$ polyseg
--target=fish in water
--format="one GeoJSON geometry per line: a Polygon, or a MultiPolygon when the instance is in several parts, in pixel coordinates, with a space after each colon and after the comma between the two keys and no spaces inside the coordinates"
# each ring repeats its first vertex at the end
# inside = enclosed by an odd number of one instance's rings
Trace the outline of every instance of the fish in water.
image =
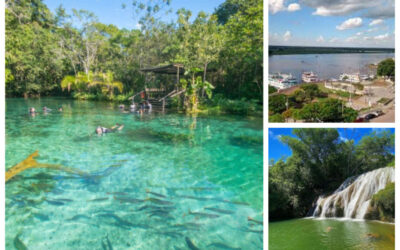
{"type": "Polygon", "coordinates": [[[188,249],[194,250],[198,250],[200,249],[196,246],[195,245],[188,237],[185,237],[185,242],[186,240],[187,246],[190,248],[188,249]]]}
{"type": "Polygon", "coordinates": [[[113,250],[111,243],[108,237],[108,234],[106,237],[107,243],[109,250],[113,250]]]}
{"type": "Polygon", "coordinates": [[[113,248],[110,241],[108,237],[108,234],[105,238],[105,239],[103,239],[101,243],[102,245],[103,250],[113,250],[113,248]],[[106,244],[104,241],[106,240],[106,244]]]}
{"type": "Polygon", "coordinates": [[[172,205],[175,204],[169,201],[162,200],[155,198],[147,198],[146,201],[149,201],[156,204],[163,205],[172,205]]]}
{"type": "Polygon", "coordinates": [[[17,235],[14,239],[14,247],[18,250],[27,250],[28,248],[26,246],[19,238],[20,235],[17,235]]]}
{"type": "Polygon", "coordinates": [[[52,205],[60,206],[64,205],[64,202],[53,200],[51,200],[45,199],[46,202],[52,205]]]}
{"type": "Polygon", "coordinates": [[[122,202],[135,203],[141,203],[145,201],[145,200],[138,199],[127,197],[113,196],[115,200],[119,200],[122,204],[122,202]]]}
{"type": "Polygon", "coordinates": [[[38,213],[36,213],[32,215],[34,216],[34,217],[42,221],[45,221],[49,220],[49,216],[44,214],[38,213]]]}
{"type": "Polygon", "coordinates": [[[176,207],[172,206],[159,206],[149,205],[145,205],[141,207],[136,211],[149,210],[157,210],[170,211],[176,209],[176,207]]]}
{"type": "Polygon", "coordinates": [[[128,193],[124,192],[108,192],[105,194],[110,195],[128,195],[128,193]]]}
{"type": "Polygon", "coordinates": [[[227,210],[214,207],[207,207],[204,209],[208,210],[224,214],[233,214],[234,212],[230,210],[227,210]]]}
{"type": "Polygon", "coordinates": [[[87,216],[82,214],[79,214],[74,216],[71,218],[67,220],[70,221],[74,221],[82,219],[88,220],[92,219],[91,218],[87,216]]]}
{"type": "Polygon", "coordinates": [[[53,201],[66,202],[73,202],[73,200],[69,199],[56,199],[53,201]]]}
{"type": "Polygon", "coordinates": [[[180,238],[184,235],[178,232],[171,231],[167,231],[165,232],[155,232],[153,233],[167,236],[174,238],[180,238]]]}
{"type": "Polygon", "coordinates": [[[206,201],[211,199],[213,198],[199,197],[192,196],[186,195],[178,195],[175,197],[183,198],[192,199],[202,201],[206,201]]]}
{"type": "Polygon", "coordinates": [[[87,200],[89,202],[97,202],[104,201],[110,199],[107,197],[103,197],[105,198],[98,198],[87,200]]]}
{"type": "Polygon", "coordinates": [[[251,204],[244,202],[232,201],[226,200],[222,200],[223,202],[228,203],[234,204],[237,205],[243,205],[248,206],[251,204]]]}
{"type": "Polygon", "coordinates": [[[249,216],[248,218],[247,216],[248,221],[254,222],[254,223],[258,224],[263,225],[263,221],[260,221],[256,220],[253,218],[249,216]]]}
{"type": "Polygon", "coordinates": [[[166,196],[155,192],[152,192],[148,190],[146,190],[146,193],[148,193],[156,196],[162,198],[168,198],[166,196]]]}
{"type": "Polygon", "coordinates": [[[112,224],[114,224],[119,227],[129,229],[133,227],[138,227],[138,225],[135,225],[127,221],[112,213],[100,213],[102,214],[97,214],[97,216],[106,218],[110,218],[114,220],[116,222],[112,224]]]}
{"type": "Polygon", "coordinates": [[[231,247],[223,243],[213,243],[211,244],[210,244],[206,247],[211,247],[223,249],[230,250],[241,250],[241,248],[239,248],[231,247]]]}
{"type": "Polygon", "coordinates": [[[202,217],[209,218],[216,218],[220,217],[220,215],[214,214],[205,213],[199,212],[192,212],[189,208],[188,214],[191,215],[202,217]]]}

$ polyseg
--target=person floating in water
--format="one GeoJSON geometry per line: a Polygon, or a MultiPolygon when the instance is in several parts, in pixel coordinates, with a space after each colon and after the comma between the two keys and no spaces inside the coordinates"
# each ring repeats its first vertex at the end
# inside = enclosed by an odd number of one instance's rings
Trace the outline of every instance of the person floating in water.
{"type": "Polygon", "coordinates": [[[60,106],[58,109],[59,112],[62,112],[63,110],[62,106],[61,108],[60,106]]]}
{"type": "Polygon", "coordinates": [[[49,108],[48,109],[45,105],[43,108],[43,110],[46,114],[46,112],[50,112],[53,110],[49,108]]]}
{"type": "Polygon", "coordinates": [[[105,134],[106,133],[110,133],[122,130],[124,126],[125,125],[121,125],[117,123],[117,124],[110,128],[107,128],[99,126],[97,127],[95,132],[99,135],[105,134]]]}
{"type": "Polygon", "coordinates": [[[32,108],[29,108],[29,113],[32,114],[36,114],[37,112],[35,108],[34,107],[30,107],[32,108]]]}

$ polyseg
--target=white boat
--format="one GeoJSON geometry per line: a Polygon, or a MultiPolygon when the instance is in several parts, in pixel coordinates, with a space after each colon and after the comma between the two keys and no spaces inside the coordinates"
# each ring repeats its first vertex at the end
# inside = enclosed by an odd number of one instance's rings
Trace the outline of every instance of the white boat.
{"type": "Polygon", "coordinates": [[[311,72],[303,72],[302,75],[302,81],[308,83],[316,82],[318,81],[318,77],[315,73],[311,72]]]}
{"type": "Polygon", "coordinates": [[[340,75],[339,78],[340,81],[355,83],[359,83],[361,81],[360,74],[358,73],[354,74],[350,74],[344,73],[340,75]]]}
{"type": "Polygon", "coordinates": [[[284,89],[289,88],[296,85],[298,83],[297,79],[290,74],[286,74],[278,73],[276,74],[270,74],[269,77],[269,85],[270,85],[278,89],[284,89]]]}

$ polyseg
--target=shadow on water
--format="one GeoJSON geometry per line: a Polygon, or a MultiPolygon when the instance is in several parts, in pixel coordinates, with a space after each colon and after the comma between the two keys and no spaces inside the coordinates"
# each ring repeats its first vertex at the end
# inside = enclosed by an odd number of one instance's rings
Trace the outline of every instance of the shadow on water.
{"type": "Polygon", "coordinates": [[[139,128],[141,129],[131,130],[126,130],[123,136],[126,137],[130,137],[135,140],[138,140],[158,143],[156,142],[179,144],[194,141],[194,135],[190,134],[185,134],[171,133],[163,131],[157,131],[153,129],[149,128],[139,128]]]}

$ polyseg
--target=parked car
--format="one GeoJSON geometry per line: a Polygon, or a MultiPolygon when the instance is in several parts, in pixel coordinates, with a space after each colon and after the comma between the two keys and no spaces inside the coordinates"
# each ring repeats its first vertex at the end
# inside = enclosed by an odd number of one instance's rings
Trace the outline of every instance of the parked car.
{"type": "Polygon", "coordinates": [[[364,117],[365,121],[368,121],[372,119],[377,117],[377,115],[373,113],[369,113],[371,114],[368,114],[364,117]]]}

